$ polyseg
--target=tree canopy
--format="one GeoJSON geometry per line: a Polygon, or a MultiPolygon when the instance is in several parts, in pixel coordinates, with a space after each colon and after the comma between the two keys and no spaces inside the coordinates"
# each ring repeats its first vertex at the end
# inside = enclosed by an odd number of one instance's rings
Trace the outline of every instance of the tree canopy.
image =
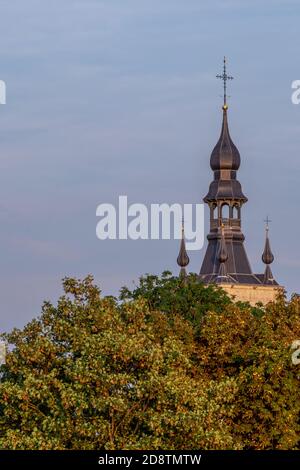
{"type": "Polygon", "coordinates": [[[300,395],[299,366],[292,365],[290,347],[293,341],[300,338],[300,299],[295,295],[289,303],[283,296],[266,307],[253,308],[249,305],[233,303],[220,288],[200,284],[194,274],[180,280],[167,272],[160,276],[145,275],[132,291],[123,287],[119,299],[104,297],[90,275],[83,280],[67,278],[63,281],[64,294],[55,305],[45,301],[40,316],[21,330],[16,329],[2,336],[8,346],[6,361],[0,368],[0,449],[265,449],[300,449],[300,395]]]}

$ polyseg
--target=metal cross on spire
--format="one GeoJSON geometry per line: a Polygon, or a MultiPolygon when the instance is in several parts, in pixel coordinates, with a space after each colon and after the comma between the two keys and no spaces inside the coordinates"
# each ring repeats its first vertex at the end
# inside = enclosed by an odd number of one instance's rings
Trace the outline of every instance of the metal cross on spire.
{"type": "Polygon", "coordinates": [[[234,77],[227,75],[226,64],[226,57],[224,56],[223,74],[221,75],[216,75],[216,78],[223,80],[224,88],[224,107],[227,108],[227,81],[229,80],[233,80],[234,77]]]}
{"type": "Polygon", "coordinates": [[[264,221],[266,225],[266,231],[270,230],[269,229],[269,223],[272,222],[269,218],[268,215],[264,221]]]}

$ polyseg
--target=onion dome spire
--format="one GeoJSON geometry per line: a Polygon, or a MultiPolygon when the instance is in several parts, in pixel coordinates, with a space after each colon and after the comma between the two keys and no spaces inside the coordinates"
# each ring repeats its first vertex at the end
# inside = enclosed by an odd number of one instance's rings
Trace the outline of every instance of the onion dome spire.
{"type": "Polygon", "coordinates": [[[179,254],[177,258],[177,263],[180,267],[180,277],[186,277],[186,267],[189,263],[189,258],[187,254],[185,242],[184,227],[184,220],[182,220],[182,234],[180,248],[179,254]]]}
{"type": "Polygon", "coordinates": [[[227,114],[228,106],[224,104],[223,108],[223,118],[221,132],[219,139],[212,152],[210,161],[210,165],[213,171],[229,170],[233,171],[237,171],[240,166],[240,154],[237,148],[233,142],[230,135],[229,131],[228,122],[228,116],[227,114]]]}
{"type": "Polygon", "coordinates": [[[274,279],[270,266],[274,260],[274,256],[271,250],[271,248],[269,238],[269,223],[271,222],[267,216],[267,219],[265,220],[266,224],[266,234],[264,252],[263,250],[262,259],[263,263],[267,265],[266,266],[263,280],[264,284],[275,284],[276,282],[274,279]]]}
{"type": "Polygon", "coordinates": [[[203,201],[207,203],[225,199],[237,200],[241,203],[247,202],[247,198],[243,193],[241,185],[237,179],[237,172],[240,166],[241,159],[239,151],[233,142],[230,135],[228,123],[227,87],[227,81],[233,79],[233,77],[227,74],[226,65],[226,59],[224,56],[223,74],[215,76],[224,82],[224,97],[222,109],[223,115],[221,133],[218,141],[211,154],[210,161],[210,165],[214,173],[214,180],[210,185],[209,191],[203,201]]]}

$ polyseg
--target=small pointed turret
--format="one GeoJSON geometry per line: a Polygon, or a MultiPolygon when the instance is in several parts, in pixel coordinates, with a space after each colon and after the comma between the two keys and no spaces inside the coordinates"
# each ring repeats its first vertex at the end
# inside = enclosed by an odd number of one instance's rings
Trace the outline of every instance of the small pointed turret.
{"type": "Polygon", "coordinates": [[[228,275],[226,266],[226,262],[228,259],[228,253],[225,240],[224,231],[224,224],[222,224],[221,229],[221,238],[219,243],[219,247],[218,254],[217,253],[219,264],[220,262],[218,275],[215,282],[219,283],[230,282],[229,276],[228,275]]]}
{"type": "Polygon", "coordinates": [[[263,281],[264,284],[276,284],[276,282],[273,276],[270,266],[274,260],[274,256],[271,250],[271,248],[269,238],[269,223],[270,221],[267,216],[266,223],[266,234],[264,252],[263,250],[262,259],[263,263],[267,265],[266,266],[263,281]]]}
{"type": "Polygon", "coordinates": [[[177,263],[180,267],[180,277],[186,277],[186,266],[188,266],[190,260],[187,254],[185,243],[184,226],[184,220],[182,220],[182,236],[181,241],[179,254],[177,258],[177,263]]]}

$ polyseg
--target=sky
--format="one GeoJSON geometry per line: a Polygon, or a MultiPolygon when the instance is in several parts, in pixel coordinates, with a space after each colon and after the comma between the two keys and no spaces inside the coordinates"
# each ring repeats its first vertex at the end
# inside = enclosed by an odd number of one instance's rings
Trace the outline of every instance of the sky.
{"type": "MultiPolygon", "coordinates": [[[[274,276],[290,293],[299,291],[300,116],[300,105],[291,104],[291,82],[300,78],[299,45],[299,1],[217,0],[53,0],[49,3],[36,0],[1,0],[0,78],[7,85],[7,104],[0,106],[0,332],[22,326],[39,315],[44,300],[55,302],[62,293],[61,280],[66,276],[82,278],[91,272],[104,294],[116,295],[123,284],[131,287],[143,273],[161,273],[165,268],[177,274],[178,240],[99,241],[96,237],[96,206],[101,203],[117,203],[119,195],[127,195],[129,203],[201,203],[213,176],[209,164],[210,154],[219,136],[221,124],[222,84],[215,77],[222,69],[223,55],[228,57],[228,72],[235,77],[229,88],[229,122],[231,135],[240,152],[242,162],[238,177],[249,200],[243,209],[243,228],[246,248],[254,272],[264,272],[261,258],[264,242],[264,220],[267,214],[271,218],[270,237],[275,259],[272,268],[274,276]]],[[[205,248],[190,252],[190,271],[199,272],[205,248]]]]}

